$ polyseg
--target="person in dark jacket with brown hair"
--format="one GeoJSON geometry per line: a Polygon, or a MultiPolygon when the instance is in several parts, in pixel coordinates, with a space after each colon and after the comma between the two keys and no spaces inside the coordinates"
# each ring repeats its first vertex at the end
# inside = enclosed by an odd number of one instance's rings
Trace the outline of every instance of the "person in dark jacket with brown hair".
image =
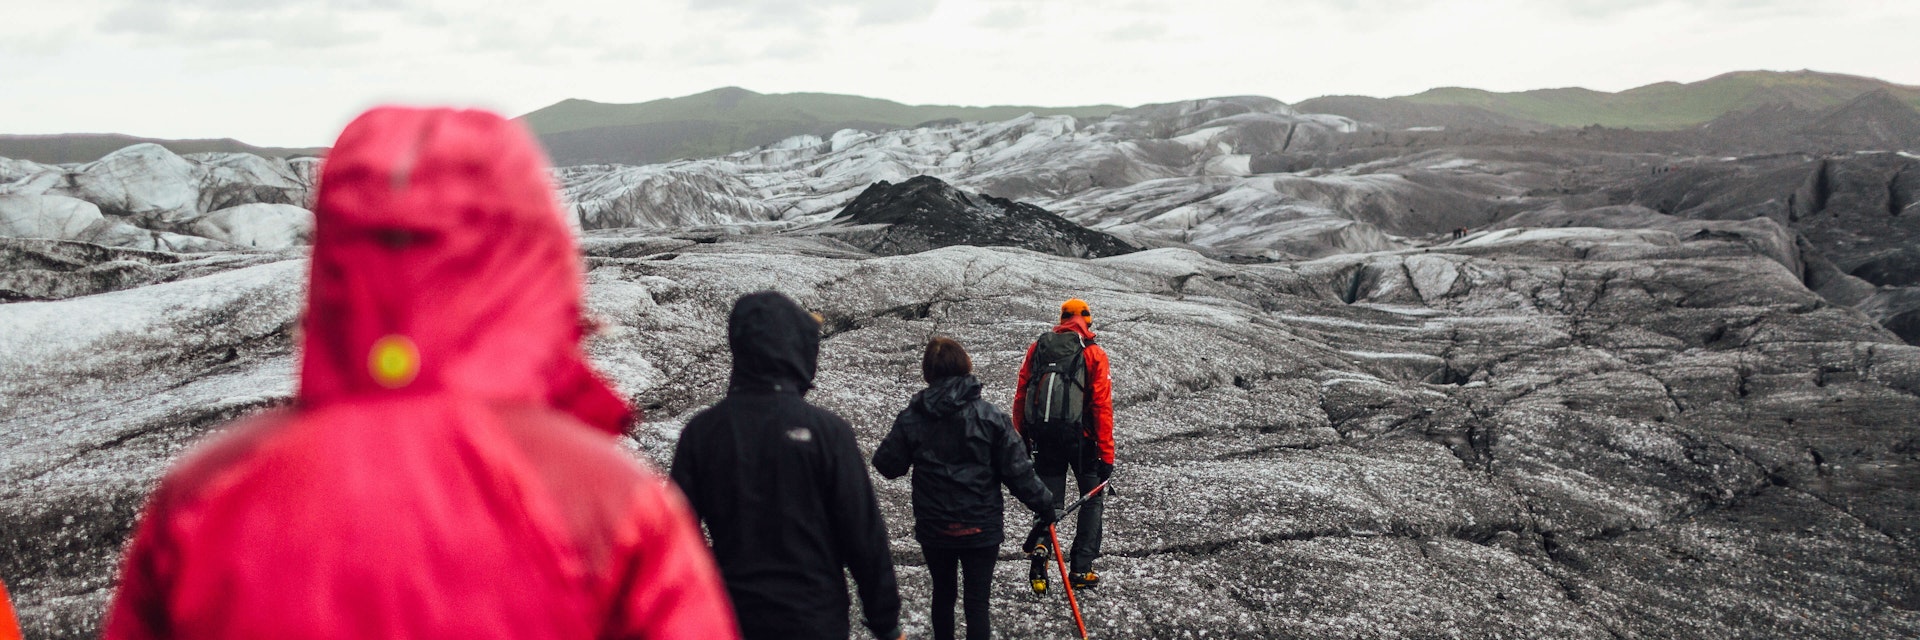
{"type": "Polygon", "coordinates": [[[847,572],[856,580],[865,624],[876,639],[899,639],[899,600],[886,529],[851,426],[844,419],[803,399],[816,374],[820,337],[820,322],[783,294],[766,290],[740,297],[728,317],[728,343],[733,356],[730,386],[724,399],[690,419],[677,444],[670,473],[710,532],[714,553],[745,639],[842,640],[850,636],[847,572]]]}
{"type": "Polygon", "coordinates": [[[915,517],[915,539],[921,543],[933,585],[932,626],[937,640],[953,639],[957,569],[964,573],[967,639],[986,639],[991,635],[988,599],[995,560],[1004,538],[1002,484],[1046,522],[1054,520],[1053,498],[1034,473],[1032,463],[1008,416],[981,397],[981,385],[971,374],[971,362],[961,344],[940,336],[928,342],[922,362],[923,378],[929,386],[915,395],[873,455],[873,465],[883,476],[894,480],[912,470],[912,501],[915,517]]]}

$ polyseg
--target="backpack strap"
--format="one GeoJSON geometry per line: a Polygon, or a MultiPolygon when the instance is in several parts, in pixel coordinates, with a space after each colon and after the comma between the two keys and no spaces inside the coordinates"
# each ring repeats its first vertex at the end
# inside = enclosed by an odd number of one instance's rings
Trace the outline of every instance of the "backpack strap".
{"type": "Polygon", "coordinates": [[[1085,348],[1092,343],[1082,336],[1078,336],[1081,343],[1081,349],[1074,355],[1072,367],[1075,371],[1080,372],[1082,380],[1075,383],[1085,397],[1090,389],[1091,384],[1091,380],[1085,380],[1086,376],[1085,374],[1086,362],[1084,356],[1085,348]]]}
{"type": "Polygon", "coordinates": [[[1081,428],[1081,434],[1086,441],[1097,441],[1097,420],[1094,409],[1094,399],[1091,390],[1093,380],[1091,372],[1086,371],[1086,365],[1084,354],[1086,348],[1097,344],[1093,339],[1083,337],[1081,353],[1077,355],[1076,359],[1079,363],[1079,370],[1087,379],[1082,387],[1083,405],[1081,428]]]}

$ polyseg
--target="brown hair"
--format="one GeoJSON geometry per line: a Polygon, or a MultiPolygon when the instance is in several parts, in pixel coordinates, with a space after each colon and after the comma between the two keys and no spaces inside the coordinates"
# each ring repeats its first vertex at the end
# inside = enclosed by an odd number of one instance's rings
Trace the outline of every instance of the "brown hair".
{"type": "Polygon", "coordinates": [[[945,337],[934,337],[927,344],[922,363],[923,378],[927,383],[945,377],[971,374],[971,361],[963,347],[955,340],[945,337]]]}

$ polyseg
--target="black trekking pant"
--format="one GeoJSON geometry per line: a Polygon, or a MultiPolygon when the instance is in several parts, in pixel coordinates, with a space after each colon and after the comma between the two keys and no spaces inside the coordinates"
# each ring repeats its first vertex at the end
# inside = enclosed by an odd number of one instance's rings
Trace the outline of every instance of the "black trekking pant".
{"type": "MultiPolygon", "coordinates": [[[[1101,482],[1095,468],[1099,461],[1099,448],[1096,442],[1084,439],[1073,445],[1061,446],[1037,445],[1034,460],[1035,472],[1044,485],[1053,493],[1055,510],[1063,508],[1068,501],[1065,489],[1065,476],[1071,468],[1079,490],[1072,498],[1076,500],[1101,482]]],[[[1072,544],[1069,562],[1073,573],[1090,572],[1093,560],[1100,555],[1102,532],[1102,520],[1105,491],[1082,504],[1077,513],[1077,527],[1072,544]]]]}
{"type": "Polygon", "coordinates": [[[956,572],[964,574],[964,608],[968,640],[988,640],[991,632],[989,595],[998,551],[997,547],[951,549],[922,546],[923,553],[927,561],[932,584],[932,603],[931,622],[936,640],[951,640],[955,638],[954,609],[957,597],[956,572]]]}

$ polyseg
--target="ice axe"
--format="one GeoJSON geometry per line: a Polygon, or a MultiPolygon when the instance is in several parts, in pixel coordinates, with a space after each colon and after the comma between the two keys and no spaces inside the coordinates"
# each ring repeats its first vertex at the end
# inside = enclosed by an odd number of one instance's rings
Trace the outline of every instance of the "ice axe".
{"type": "Polygon", "coordinates": [[[1089,638],[1082,615],[1077,605],[1077,599],[1069,576],[1069,572],[1060,549],[1059,539],[1054,524],[1048,523],[1047,529],[1052,541],[1053,553],[1060,572],[1062,582],[1066,591],[1072,613],[1082,640],[1086,640],[1089,638]]]}
{"type": "MultiPolygon", "coordinates": [[[[1082,640],[1087,640],[1088,635],[1084,619],[1077,605],[1077,600],[1069,573],[1061,548],[1055,523],[1047,523],[1045,527],[1050,538],[1053,555],[1059,570],[1062,583],[1065,588],[1072,613],[1082,640]]],[[[1061,511],[1056,521],[1063,519],[1077,509],[1104,489],[1110,481],[1104,481],[1070,504],[1061,511]]]]}
{"type": "Polygon", "coordinates": [[[1064,520],[1066,516],[1071,514],[1096,495],[1106,489],[1110,482],[1110,480],[1105,480],[1064,508],[1060,514],[1060,519],[1064,520]]]}

